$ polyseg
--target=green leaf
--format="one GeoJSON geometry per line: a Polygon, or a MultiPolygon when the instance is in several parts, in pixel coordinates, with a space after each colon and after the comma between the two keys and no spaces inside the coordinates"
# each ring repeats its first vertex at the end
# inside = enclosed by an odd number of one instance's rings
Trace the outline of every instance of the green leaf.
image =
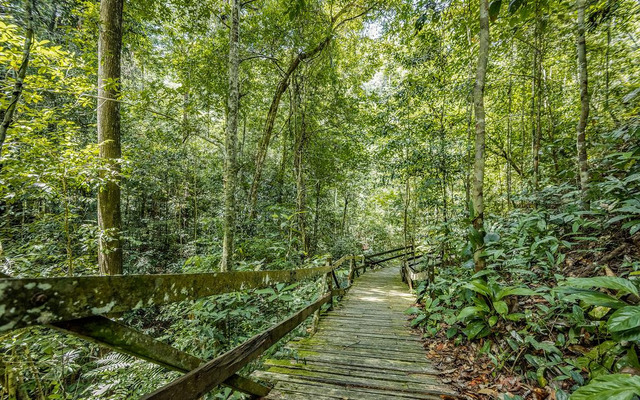
{"type": "Polygon", "coordinates": [[[409,315],[415,314],[419,314],[420,313],[420,309],[416,307],[411,307],[404,311],[404,314],[409,315]]]}
{"type": "Polygon", "coordinates": [[[572,301],[579,300],[589,305],[596,306],[600,306],[612,308],[617,309],[627,306],[626,303],[613,297],[596,291],[590,290],[585,290],[577,289],[571,294],[563,299],[567,301],[572,301]]]}
{"type": "Polygon", "coordinates": [[[636,330],[640,334],[640,306],[629,306],[618,309],[610,318],[607,323],[607,326],[610,332],[614,333],[614,335],[623,334],[627,331],[636,330]]]}
{"type": "Polygon", "coordinates": [[[489,5],[489,17],[492,22],[494,22],[497,18],[499,14],[502,3],[502,0],[493,0],[489,5]]]}
{"type": "Polygon", "coordinates": [[[533,290],[528,288],[522,287],[517,287],[513,288],[505,288],[499,291],[496,297],[499,300],[507,296],[513,295],[520,296],[528,296],[537,295],[537,293],[533,290]]]}
{"type": "Polygon", "coordinates": [[[486,296],[491,297],[491,292],[490,288],[486,285],[486,283],[480,280],[474,280],[463,285],[463,287],[471,290],[475,292],[486,296]]]}
{"type": "Polygon", "coordinates": [[[495,316],[490,317],[488,323],[489,321],[489,326],[494,327],[498,320],[498,317],[494,315],[495,316]]]}
{"type": "Polygon", "coordinates": [[[639,297],[639,292],[634,283],[627,279],[616,277],[605,277],[579,278],[567,278],[567,285],[578,288],[604,288],[621,291],[623,294],[632,293],[639,297]]]}
{"type": "Polygon", "coordinates": [[[632,400],[635,395],[640,395],[640,377],[624,374],[613,374],[598,377],[593,380],[586,386],[581,387],[571,395],[570,400],[632,400]]]}
{"type": "Polygon", "coordinates": [[[482,309],[479,307],[473,306],[469,306],[460,311],[457,317],[458,320],[462,320],[467,318],[470,316],[481,317],[483,313],[482,309]]]}
{"type": "Polygon", "coordinates": [[[506,315],[508,312],[508,305],[503,301],[496,301],[492,303],[494,308],[498,314],[502,315],[506,315]]]}

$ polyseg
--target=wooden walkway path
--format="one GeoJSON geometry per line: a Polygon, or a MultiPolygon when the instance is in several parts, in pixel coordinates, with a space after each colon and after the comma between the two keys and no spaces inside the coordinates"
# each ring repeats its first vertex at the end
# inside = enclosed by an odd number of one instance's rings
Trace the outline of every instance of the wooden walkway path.
{"type": "Polygon", "coordinates": [[[283,360],[267,360],[265,364],[266,371],[256,371],[252,376],[276,384],[266,399],[438,399],[455,397],[455,393],[448,387],[440,382],[426,355],[418,335],[411,331],[407,317],[403,312],[413,304],[414,298],[401,281],[398,267],[388,267],[375,271],[371,271],[358,278],[343,300],[335,305],[335,309],[322,317],[316,335],[286,345],[294,352],[292,358],[283,360]]]}

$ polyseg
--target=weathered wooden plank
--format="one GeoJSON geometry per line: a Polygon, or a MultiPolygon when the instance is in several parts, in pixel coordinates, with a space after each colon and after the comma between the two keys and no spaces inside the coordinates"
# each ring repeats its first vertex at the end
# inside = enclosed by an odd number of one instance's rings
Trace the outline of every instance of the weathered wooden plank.
{"type": "Polygon", "coordinates": [[[229,377],[238,371],[249,362],[255,359],[263,352],[274,344],[309,317],[314,312],[331,299],[332,294],[328,293],[316,301],[277,325],[262,333],[256,335],[239,346],[197,368],[154,392],[143,397],[143,399],[152,399],[156,400],[167,399],[196,399],[210,391],[229,377]]]}
{"type": "Polygon", "coordinates": [[[330,265],[322,267],[291,270],[267,271],[241,271],[188,274],[93,276],[48,278],[10,278],[0,279],[0,307],[4,312],[0,313],[0,332],[37,324],[45,324],[97,315],[120,312],[179,301],[192,300],[212,295],[250,289],[267,287],[277,282],[290,282],[320,277],[333,269],[330,265]]]}
{"type": "Polygon", "coordinates": [[[351,377],[373,379],[377,381],[388,381],[404,383],[428,383],[437,385],[437,380],[431,375],[417,373],[413,374],[394,372],[382,369],[374,370],[365,370],[354,368],[348,368],[333,366],[324,366],[316,364],[306,363],[297,363],[279,362],[282,360],[267,360],[264,364],[270,368],[267,371],[293,375],[305,376],[309,374],[326,375],[342,378],[346,376],[351,377]]]}
{"type": "Polygon", "coordinates": [[[328,396],[332,399],[351,400],[359,400],[363,399],[372,400],[418,399],[423,400],[443,400],[439,395],[420,395],[395,392],[391,393],[375,389],[346,387],[337,385],[319,384],[312,382],[305,382],[293,377],[286,381],[277,383],[278,388],[271,393],[268,399],[287,399],[291,400],[300,398],[306,400],[310,398],[316,399],[316,396],[328,396]],[[305,396],[306,393],[306,397],[296,397],[299,396],[305,396]]]}
{"type": "MultiPolygon", "coordinates": [[[[304,380],[313,382],[331,384],[346,387],[375,389],[393,392],[417,394],[431,394],[435,395],[452,393],[437,385],[421,384],[413,384],[384,381],[378,381],[353,377],[348,377],[348,379],[344,379],[326,374],[320,374],[318,375],[305,375],[304,380]]],[[[276,380],[282,380],[286,381],[288,378],[287,374],[265,371],[253,373],[258,377],[272,377],[276,380]]]]}
{"type": "Polygon", "coordinates": [[[321,362],[333,365],[352,365],[385,368],[389,370],[412,371],[418,369],[428,371],[432,374],[438,373],[432,367],[430,362],[425,358],[421,360],[399,360],[373,356],[370,354],[363,354],[332,353],[326,351],[322,353],[303,352],[299,354],[299,360],[306,362],[321,362]]]}

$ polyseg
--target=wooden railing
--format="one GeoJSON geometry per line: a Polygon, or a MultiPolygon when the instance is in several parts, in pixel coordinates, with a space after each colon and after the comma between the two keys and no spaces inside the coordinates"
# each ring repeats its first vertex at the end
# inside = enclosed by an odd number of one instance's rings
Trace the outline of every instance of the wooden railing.
{"type": "Polygon", "coordinates": [[[0,332],[37,325],[44,325],[88,340],[120,352],[135,356],[175,371],[186,372],[183,376],[150,394],[143,399],[197,399],[221,384],[250,395],[255,398],[268,395],[270,388],[238,375],[237,372],[314,314],[317,321],[321,307],[327,303],[331,309],[335,297],[342,296],[360,274],[387,261],[413,254],[413,247],[403,247],[371,255],[347,255],[332,263],[330,258],[325,266],[292,270],[240,271],[188,274],[94,276],[48,278],[12,278],[0,273],[0,332]],[[324,277],[325,292],[315,301],[280,323],[251,338],[239,346],[210,361],[204,360],[177,349],[152,337],[113,320],[107,316],[136,309],[182,301],[194,300],[213,295],[268,287],[278,283],[287,283],[320,278],[324,277]],[[350,266],[345,282],[341,283],[336,273],[348,261],[350,266]],[[374,258],[393,253],[393,256],[379,259],[374,258]]]}
{"type": "Polygon", "coordinates": [[[435,273],[435,267],[441,264],[441,260],[438,256],[434,256],[424,253],[416,255],[415,254],[411,257],[408,257],[403,260],[403,265],[401,269],[401,275],[404,282],[408,283],[410,289],[413,289],[415,282],[422,281],[433,282],[435,273]],[[421,271],[417,271],[416,267],[421,264],[426,264],[426,269],[421,271]]]}

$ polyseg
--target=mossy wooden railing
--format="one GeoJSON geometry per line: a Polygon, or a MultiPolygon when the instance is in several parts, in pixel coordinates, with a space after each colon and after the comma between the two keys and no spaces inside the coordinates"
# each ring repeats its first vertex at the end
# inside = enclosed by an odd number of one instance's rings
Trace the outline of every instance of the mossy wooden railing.
{"type": "Polygon", "coordinates": [[[401,269],[402,280],[408,284],[412,290],[416,282],[423,281],[433,282],[435,274],[436,267],[441,264],[441,260],[438,256],[434,256],[425,253],[417,254],[413,253],[412,257],[406,257],[403,261],[403,265],[401,269]],[[426,265],[426,269],[417,272],[416,267],[421,264],[426,265]]]}
{"type": "Polygon", "coordinates": [[[290,270],[242,271],[190,274],[91,276],[48,278],[13,278],[0,274],[0,332],[37,325],[44,325],[94,342],[107,347],[186,374],[143,398],[148,399],[196,399],[222,384],[255,397],[267,396],[270,388],[236,374],[245,366],[314,314],[318,317],[320,308],[327,303],[332,304],[335,297],[343,295],[354,279],[369,268],[373,268],[391,260],[413,254],[413,247],[409,246],[369,255],[348,255],[319,267],[290,270]],[[175,302],[195,300],[212,295],[269,287],[275,284],[317,279],[324,276],[326,291],[315,301],[280,323],[251,338],[239,346],[210,361],[203,360],[111,319],[107,316],[127,311],[175,302]],[[349,271],[346,284],[341,284],[335,272],[349,261],[349,271]]]}

